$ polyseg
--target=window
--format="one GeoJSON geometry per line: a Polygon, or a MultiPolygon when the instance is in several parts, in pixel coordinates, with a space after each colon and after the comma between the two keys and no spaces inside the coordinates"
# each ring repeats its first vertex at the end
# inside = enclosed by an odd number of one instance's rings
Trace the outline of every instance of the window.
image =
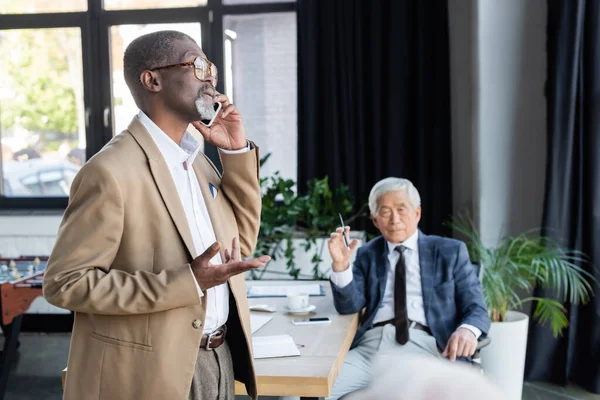
{"type": "Polygon", "coordinates": [[[168,8],[185,7],[204,6],[207,4],[207,0],[171,0],[167,1],[163,0],[104,0],[103,6],[105,10],[139,9],[151,9],[168,8]]]}
{"type": "Polygon", "coordinates": [[[85,11],[87,8],[87,0],[17,0],[0,0],[0,14],[23,14],[46,13],[72,12],[85,11]]]}
{"type": "Polygon", "coordinates": [[[237,5],[248,4],[267,3],[277,3],[290,2],[294,2],[297,0],[224,0],[223,3],[227,5],[237,5]]]}
{"type": "MultiPolygon", "coordinates": [[[[224,79],[220,79],[216,90],[231,93],[246,121],[249,137],[257,141],[262,149],[274,153],[265,167],[267,173],[277,170],[290,177],[296,177],[296,66],[295,5],[293,1],[177,0],[0,0],[0,178],[0,209],[27,208],[65,208],[70,186],[80,167],[115,135],[124,130],[138,111],[124,82],[122,59],[126,46],[139,35],[159,29],[176,29],[187,33],[197,40],[207,55],[218,67],[224,79]],[[251,82],[245,67],[255,68],[265,62],[269,63],[256,82],[251,82]],[[247,62],[241,58],[253,55],[247,62]]],[[[208,143],[204,152],[218,165],[219,161],[216,149],[208,143]]]]}
{"type": "Polygon", "coordinates": [[[62,170],[77,170],[85,160],[86,133],[84,119],[83,84],[81,33],[79,28],[55,28],[51,29],[28,29],[0,31],[0,76],[5,77],[0,83],[0,127],[2,154],[3,194],[8,197],[53,196],[68,196],[69,182],[62,178],[62,170]],[[76,160],[70,159],[74,154],[84,154],[76,160]],[[55,178],[43,179],[49,174],[55,174],[55,178]]]}
{"type": "Polygon", "coordinates": [[[242,15],[226,15],[223,20],[224,34],[225,92],[234,102],[244,118],[246,129],[250,137],[260,145],[262,154],[272,153],[262,168],[261,175],[268,176],[279,170],[283,178],[297,179],[297,61],[296,36],[296,14],[292,12],[281,13],[242,15]]]}

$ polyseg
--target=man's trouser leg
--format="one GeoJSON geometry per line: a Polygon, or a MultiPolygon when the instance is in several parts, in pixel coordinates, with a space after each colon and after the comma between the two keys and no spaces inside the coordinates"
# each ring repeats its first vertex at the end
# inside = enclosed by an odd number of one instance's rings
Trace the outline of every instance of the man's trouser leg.
{"type": "Polygon", "coordinates": [[[226,342],[220,346],[210,351],[199,349],[189,397],[189,400],[230,400],[234,399],[234,374],[231,353],[226,342]]]}

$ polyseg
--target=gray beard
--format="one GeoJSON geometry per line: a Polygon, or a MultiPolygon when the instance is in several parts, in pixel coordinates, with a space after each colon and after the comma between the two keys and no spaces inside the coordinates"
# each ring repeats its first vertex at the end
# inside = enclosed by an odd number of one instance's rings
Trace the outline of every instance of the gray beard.
{"type": "Polygon", "coordinates": [[[205,120],[212,120],[216,113],[212,104],[207,104],[206,100],[205,99],[201,97],[196,100],[195,103],[196,108],[200,116],[200,119],[205,120]]]}

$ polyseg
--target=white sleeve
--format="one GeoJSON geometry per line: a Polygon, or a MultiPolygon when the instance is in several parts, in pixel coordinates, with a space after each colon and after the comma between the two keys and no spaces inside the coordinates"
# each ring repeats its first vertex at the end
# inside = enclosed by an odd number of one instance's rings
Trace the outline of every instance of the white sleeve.
{"type": "Polygon", "coordinates": [[[250,151],[250,144],[247,140],[247,144],[246,147],[241,149],[235,150],[228,150],[220,148],[219,148],[223,153],[230,154],[239,154],[244,153],[250,151]]]}
{"type": "Polygon", "coordinates": [[[191,266],[189,266],[189,269],[192,275],[192,277],[197,289],[198,295],[201,299],[203,296],[203,294],[201,289],[195,277],[191,268],[191,266]]]}
{"type": "Polygon", "coordinates": [[[460,328],[465,328],[471,331],[476,337],[477,340],[481,335],[482,334],[481,330],[474,326],[467,324],[463,324],[458,327],[460,328]]]}
{"type": "Polygon", "coordinates": [[[341,272],[336,272],[332,270],[332,273],[330,277],[332,283],[341,289],[350,284],[353,279],[353,275],[352,268],[349,266],[347,269],[341,272]]]}

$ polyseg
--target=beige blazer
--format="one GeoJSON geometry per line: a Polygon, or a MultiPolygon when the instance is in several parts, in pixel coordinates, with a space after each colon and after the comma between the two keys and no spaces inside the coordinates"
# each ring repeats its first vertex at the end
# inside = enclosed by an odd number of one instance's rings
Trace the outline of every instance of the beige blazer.
{"type": "MultiPolygon", "coordinates": [[[[44,278],[43,287],[44,297],[52,304],[76,312],[70,348],[64,400],[187,400],[203,329],[192,324],[196,320],[205,321],[206,297],[199,298],[189,267],[194,249],[191,233],[171,174],[158,148],[139,120],[134,118],[127,130],[118,135],[84,165],[72,184],[70,198],[44,278]]],[[[223,248],[231,248],[231,239],[238,233],[242,257],[251,255],[255,247],[259,225],[261,204],[258,173],[259,165],[258,148],[242,154],[221,154],[224,173],[220,175],[210,161],[201,152],[193,164],[216,236],[223,248]],[[209,182],[218,189],[215,199],[210,193],[209,182]]],[[[244,276],[236,276],[229,281],[231,291],[228,334],[237,380],[245,383],[249,394],[256,399],[256,381],[251,351],[251,334],[244,276]]]]}

